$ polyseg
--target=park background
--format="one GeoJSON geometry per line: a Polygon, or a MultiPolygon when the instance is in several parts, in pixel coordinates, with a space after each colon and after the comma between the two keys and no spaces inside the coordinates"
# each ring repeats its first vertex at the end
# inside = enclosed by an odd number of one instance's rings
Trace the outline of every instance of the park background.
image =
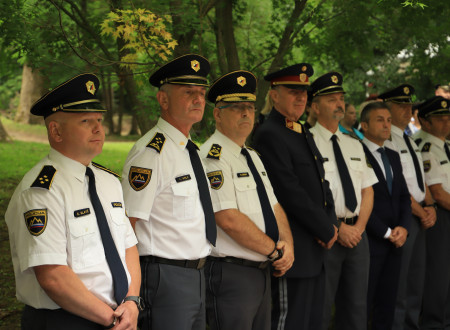
{"type": "MultiPolygon", "coordinates": [[[[127,154],[134,142],[154,124],[159,116],[155,97],[156,89],[148,84],[148,77],[158,66],[182,54],[195,53],[205,56],[211,63],[210,82],[232,70],[243,69],[252,71],[258,77],[257,108],[262,108],[269,85],[263,78],[265,74],[286,66],[302,62],[312,63],[315,72],[311,80],[331,70],[343,73],[347,100],[357,106],[368,97],[403,83],[409,83],[416,88],[415,102],[434,96],[435,85],[450,83],[450,6],[447,0],[167,0],[0,0],[0,172],[2,180],[0,187],[0,329],[19,329],[21,304],[16,301],[8,237],[4,216],[10,198],[21,177],[50,150],[41,118],[29,114],[30,106],[52,87],[80,73],[93,71],[101,79],[100,97],[108,111],[105,117],[107,140],[103,152],[96,161],[120,173],[127,154]]],[[[214,130],[211,104],[207,104],[204,119],[193,127],[192,137],[201,144],[214,130]]]]}

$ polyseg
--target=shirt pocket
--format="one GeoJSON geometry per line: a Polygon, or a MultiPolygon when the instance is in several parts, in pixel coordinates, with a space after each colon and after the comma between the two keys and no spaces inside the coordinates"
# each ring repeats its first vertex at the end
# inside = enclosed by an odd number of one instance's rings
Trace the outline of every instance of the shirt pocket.
{"type": "Polygon", "coordinates": [[[325,173],[325,178],[329,183],[329,187],[331,191],[334,198],[335,199],[336,199],[338,191],[341,188],[337,186],[339,181],[338,181],[337,177],[339,177],[339,174],[337,169],[337,165],[334,160],[325,160],[323,164],[324,169],[325,173]]]}
{"type": "Polygon", "coordinates": [[[82,269],[101,263],[105,258],[103,246],[97,223],[96,217],[92,215],[88,215],[80,218],[74,218],[69,220],[70,236],[71,247],[72,265],[73,269],[76,270],[82,269]]]}
{"type": "Polygon", "coordinates": [[[111,227],[114,237],[115,244],[119,254],[121,257],[125,257],[125,242],[128,229],[127,225],[128,219],[125,214],[124,209],[120,208],[110,208],[111,223],[111,227]]]}
{"type": "Polygon", "coordinates": [[[253,177],[249,177],[241,178],[236,177],[234,180],[235,189],[236,193],[236,198],[239,211],[245,214],[254,213],[258,208],[256,207],[260,205],[259,195],[258,197],[256,182],[253,179],[253,177]]]}
{"type": "Polygon", "coordinates": [[[200,208],[198,204],[200,203],[199,194],[197,184],[192,180],[172,184],[173,198],[173,216],[177,219],[184,220],[191,219],[197,216],[200,208]]]}
{"type": "Polygon", "coordinates": [[[349,173],[352,180],[353,185],[358,196],[358,190],[360,190],[362,185],[362,181],[364,169],[363,162],[365,159],[363,158],[359,158],[362,160],[350,160],[349,163],[349,173]]]}

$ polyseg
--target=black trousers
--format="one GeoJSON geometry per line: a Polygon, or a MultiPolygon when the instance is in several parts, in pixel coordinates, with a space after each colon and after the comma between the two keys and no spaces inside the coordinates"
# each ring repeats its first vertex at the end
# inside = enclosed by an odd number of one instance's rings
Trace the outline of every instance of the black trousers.
{"type": "Polygon", "coordinates": [[[21,330],[95,330],[99,330],[103,329],[103,326],[70,313],[62,309],[51,310],[47,309],[36,309],[30,306],[26,305],[23,310],[21,322],[21,330]]]}

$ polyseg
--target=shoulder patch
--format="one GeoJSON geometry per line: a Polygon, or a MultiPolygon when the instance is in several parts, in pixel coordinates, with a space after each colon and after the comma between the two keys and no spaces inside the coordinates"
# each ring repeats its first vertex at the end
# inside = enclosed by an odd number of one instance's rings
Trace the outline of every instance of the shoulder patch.
{"type": "Polygon", "coordinates": [[[424,160],[423,163],[424,168],[424,172],[426,172],[426,173],[430,171],[431,167],[431,163],[430,160],[424,160]]]}
{"type": "Polygon", "coordinates": [[[162,150],[166,139],[163,133],[157,132],[151,140],[147,145],[148,148],[152,148],[158,152],[159,153],[161,153],[162,150]]]}
{"type": "Polygon", "coordinates": [[[212,189],[219,190],[223,185],[224,179],[223,174],[221,170],[217,171],[215,171],[207,173],[208,180],[210,181],[210,185],[212,189]]]}
{"type": "Polygon", "coordinates": [[[220,160],[222,148],[219,144],[213,144],[210,149],[208,153],[207,158],[220,160]]]}
{"type": "Polygon", "coordinates": [[[150,181],[152,174],[152,170],[150,169],[131,166],[130,168],[128,177],[130,186],[136,191],[139,191],[143,189],[147,186],[150,181]]]}
{"type": "Polygon", "coordinates": [[[109,173],[110,174],[111,174],[116,177],[120,179],[121,177],[120,175],[113,171],[97,163],[93,162],[92,161],[92,165],[97,168],[109,173]]]}
{"type": "Polygon", "coordinates": [[[49,165],[45,165],[42,169],[38,176],[32,184],[31,187],[43,188],[46,189],[50,190],[54,176],[57,171],[53,166],[49,165]]]}
{"type": "Polygon", "coordinates": [[[429,142],[428,142],[424,144],[422,148],[421,152],[429,152],[431,147],[431,143],[429,142]]]}
{"type": "Polygon", "coordinates": [[[34,209],[36,210],[31,210],[24,213],[24,217],[26,226],[31,235],[36,236],[38,236],[44,232],[47,224],[47,209],[34,209]]]}

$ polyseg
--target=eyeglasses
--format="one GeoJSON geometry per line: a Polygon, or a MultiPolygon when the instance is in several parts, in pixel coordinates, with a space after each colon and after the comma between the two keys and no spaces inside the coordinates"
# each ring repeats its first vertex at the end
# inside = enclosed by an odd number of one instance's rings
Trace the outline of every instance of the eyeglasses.
{"type": "Polygon", "coordinates": [[[225,109],[227,108],[232,111],[237,112],[243,112],[247,110],[250,112],[256,112],[256,109],[254,105],[252,104],[247,104],[231,103],[233,104],[229,104],[222,106],[218,107],[218,109],[225,109]]]}

